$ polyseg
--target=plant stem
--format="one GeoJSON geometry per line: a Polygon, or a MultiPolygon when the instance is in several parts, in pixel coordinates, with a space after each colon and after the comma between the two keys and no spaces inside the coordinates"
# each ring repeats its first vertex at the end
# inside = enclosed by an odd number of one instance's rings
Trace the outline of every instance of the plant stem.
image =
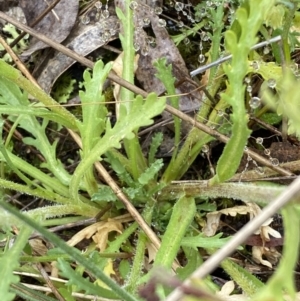
{"type": "Polygon", "coordinates": [[[255,202],[264,204],[270,202],[275,199],[278,195],[284,191],[285,187],[283,186],[271,184],[247,183],[223,183],[215,185],[216,186],[209,187],[207,181],[179,181],[173,183],[162,190],[160,195],[158,201],[163,201],[170,200],[171,197],[174,200],[184,193],[187,197],[202,198],[216,198],[223,197],[237,199],[242,200],[248,202],[255,202]]]}
{"type": "Polygon", "coordinates": [[[243,292],[245,292],[247,296],[251,297],[261,289],[264,287],[264,284],[258,279],[253,275],[245,269],[241,267],[240,266],[229,259],[225,259],[221,264],[222,267],[229,276],[242,288],[243,292]]]}
{"type": "MultiPolygon", "coordinates": [[[[220,54],[220,44],[222,36],[222,31],[224,27],[223,17],[224,15],[224,9],[223,5],[224,1],[222,1],[222,2],[215,11],[214,7],[211,11],[213,17],[214,27],[214,31],[212,37],[212,44],[210,52],[210,57],[211,61],[216,61],[218,58],[220,54]]],[[[209,76],[209,82],[212,83],[215,77],[217,70],[220,67],[216,66],[213,66],[210,71],[209,76]]]]}
{"type": "Polygon", "coordinates": [[[172,213],[171,218],[169,222],[165,233],[162,240],[161,246],[156,255],[154,266],[159,267],[171,268],[172,264],[176,257],[177,253],[180,248],[181,241],[185,234],[189,226],[195,215],[196,211],[195,201],[194,198],[188,197],[184,195],[179,198],[174,207],[172,213]]]}
{"type": "MultiPolygon", "coordinates": [[[[120,38],[122,45],[124,53],[123,60],[123,73],[122,75],[123,79],[133,84],[134,82],[134,74],[135,52],[133,47],[134,35],[134,31],[133,14],[130,8],[130,4],[131,0],[125,0],[125,6],[123,12],[117,11],[118,16],[122,22],[123,30],[123,34],[120,34],[120,38]]],[[[137,180],[139,176],[147,167],[146,160],[143,155],[136,131],[135,130],[136,135],[132,140],[124,139],[124,145],[126,153],[129,159],[130,167],[131,172],[134,179],[137,180]]],[[[127,89],[122,86],[120,95],[121,101],[121,105],[125,106],[128,115],[130,113],[132,101],[134,101],[134,93],[127,89]]],[[[122,118],[122,115],[119,117],[122,118]]]]}
{"type": "MultiPolygon", "coordinates": [[[[44,185],[51,188],[52,189],[62,196],[69,197],[69,191],[67,187],[62,184],[57,180],[54,178],[47,175],[41,171],[12,153],[7,150],[6,151],[13,165],[21,171],[25,173],[35,179],[37,179],[44,185]]],[[[0,161],[5,161],[5,159],[1,153],[0,154],[0,161]]],[[[83,200],[87,201],[88,200],[84,198],[80,199],[83,200]]],[[[14,189],[13,187],[10,189],[14,189]]]]}
{"type": "MultiPolygon", "coordinates": [[[[127,291],[130,293],[135,294],[137,289],[138,282],[142,276],[142,270],[144,263],[145,249],[148,241],[147,237],[144,232],[141,230],[139,231],[135,254],[127,285],[127,291]]],[[[150,205],[147,205],[144,211],[143,216],[145,220],[148,224],[151,224],[152,215],[154,206],[150,205]]]]}
{"type": "MultiPolygon", "coordinates": [[[[169,183],[174,180],[179,180],[183,176],[199,154],[203,146],[214,139],[213,137],[207,134],[196,128],[193,128],[190,132],[183,146],[174,161],[171,161],[166,170],[162,178],[165,183],[169,183]]],[[[220,110],[224,111],[227,105],[224,101],[221,100],[210,114],[208,124],[218,124],[222,118],[216,114],[220,110]]],[[[201,120],[206,119],[209,113],[210,107],[210,101],[205,98],[205,105],[202,106],[197,116],[197,121],[201,120]]],[[[219,86],[220,81],[216,81],[211,87],[211,90],[214,94],[219,86]]]]}
{"type": "Polygon", "coordinates": [[[286,17],[285,18],[283,26],[282,37],[283,51],[284,55],[284,59],[285,61],[281,63],[286,67],[290,66],[291,62],[290,46],[289,43],[288,38],[290,30],[294,17],[295,13],[297,10],[297,3],[295,3],[299,1],[291,1],[289,6],[288,4],[288,12],[286,17]]]}

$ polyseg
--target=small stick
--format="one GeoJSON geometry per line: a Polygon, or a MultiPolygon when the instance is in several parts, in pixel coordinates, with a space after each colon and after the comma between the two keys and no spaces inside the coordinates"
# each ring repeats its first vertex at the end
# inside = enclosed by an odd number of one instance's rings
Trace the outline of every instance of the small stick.
{"type": "Polygon", "coordinates": [[[36,266],[39,271],[40,271],[41,275],[50,289],[51,289],[51,291],[57,299],[57,300],[61,301],[65,301],[65,299],[60,293],[53,283],[48,274],[43,267],[41,263],[37,263],[36,266]]]}
{"type": "MultiPolygon", "coordinates": [[[[59,17],[58,16],[54,10],[55,9],[51,9],[51,11],[57,20],[60,21],[59,17]]],[[[46,2],[49,8],[49,6],[50,6],[47,0],[44,0],[44,2],[46,2]]]]}

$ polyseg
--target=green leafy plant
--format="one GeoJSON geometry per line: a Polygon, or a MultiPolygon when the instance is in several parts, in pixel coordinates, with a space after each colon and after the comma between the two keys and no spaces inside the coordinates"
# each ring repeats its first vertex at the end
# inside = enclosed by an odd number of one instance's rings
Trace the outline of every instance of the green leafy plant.
{"type": "MultiPolygon", "coordinates": [[[[258,203],[264,206],[285,190],[285,186],[271,183],[236,183],[226,182],[235,175],[241,160],[250,135],[245,77],[255,74],[263,79],[261,98],[269,105],[252,113],[257,117],[265,113],[269,107],[288,118],[289,133],[299,137],[298,80],[276,63],[264,61],[263,55],[250,49],[257,41],[258,34],[269,36],[266,26],[276,30],[282,26],[285,61],[285,68],[290,66],[289,30],[298,5],[294,0],[280,5],[268,0],[239,1],[218,1],[215,8],[207,4],[210,18],[209,25],[213,30],[207,33],[211,41],[206,57],[213,62],[220,56],[224,36],[226,51],[233,55],[231,61],[220,67],[215,66],[207,76],[207,96],[203,96],[203,103],[195,117],[194,123],[205,122],[208,128],[214,128],[227,135],[229,140],[217,162],[214,176],[207,180],[180,182],[181,178],[191,176],[187,172],[204,147],[218,136],[193,127],[180,148],[182,138],[180,117],[173,115],[174,129],[174,149],[170,161],[156,158],[156,154],[163,140],[163,135],[159,132],[152,137],[148,152],[143,149],[139,135],[139,130],[152,124],[155,117],[160,115],[166,107],[168,97],[173,108],[179,109],[179,98],[176,94],[175,79],[172,73],[173,66],[162,58],[153,63],[157,70],[156,77],[165,85],[166,93],[162,98],[151,92],[146,96],[138,95],[126,88],[121,87],[119,114],[115,123],[111,122],[105,97],[104,85],[111,71],[112,63],[96,62],[92,70],[86,70],[83,75],[83,89],[79,94],[82,104],[80,120],[4,61],[0,59],[0,97],[1,129],[0,152],[1,174],[0,225],[7,237],[11,237],[11,226],[20,228],[20,234],[11,249],[5,248],[0,258],[0,270],[8,276],[0,284],[0,294],[3,300],[13,300],[16,294],[30,300],[53,300],[53,298],[27,290],[19,283],[19,278],[13,275],[13,271],[20,268],[20,262],[26,262],[26,268],[33,262],[45,262],[56,261],[59,274],[69,280],[67,285],[55,284],[57,289],[66,300],[74,300],[73,292],[93,295],[108,299],[139,300],[138,291],[141,284],[150,285],[158,267],[167,272],[175,274],[183,281],[203,263],[202,250],[210,254],[229,243],[231,239],[220,233],[208,238],[199,230],[205,226],[206,211],[215,211],[230,199],[258,203]],[[80,221],[85,217],[95,217],[99,211],[103,219],[116,218],[124,212],[124,195],[139,211],[132,215],[138,220],[118,231],[118,235],[110,232],[107,236],[107,248],[98,253],[96,234],[85,236],[94,240],[83,255],[43,227],[65,224],[71,221],[80,221]],[[57,154],[58,139],[49,139],[48,130],[65,127],[80,146],[80,160],[73,172],[68,171],[67,163],[60,160],[57,154]],[[52,204],[20,213],[6,202],[4,197],[9,189],[50,201],[52,204]],[[42,256],[24,254],[31,229],[35,229],[57,248],[42,256]],[[21,129],[25,136],[21,143],[37,150],[45,158],[43,163],[29,162],[15,152],[13,134],[16,128],[21,129]],[[112,261],[122,252],[133,256],[131,261],[122,260],[118,267],[123,287],[110,278],[112,261]],[[100,163],[111,170],[112,176],[119,186],[116,193],[116,182],[112,186],[109,177],[98,178],[95,174],[94,165],[100,163]],[[161,240],[148,237],[141,226],[142,222],[153,227],[161,240]],[[224,21],[227,16],[226,5],[236,9],[234,20],[224,21]],[[187,262],[183,268],[177,258],[179,252],[187,262]],[[4,134],[5,121],[12,124],[8,134],[4,134]],[[271,92],[267,85],[271,79],[277,83],[271,92]],[[145,252],[152,261],[153,269],[145,262],[145,252]],[[209,204],[211,199],[222,199],[222,203],[209,204]],[[10,172],[18,177],[18,181],[9,180],[10,172]],[[280,15],[279,21],[271,14],[280,15]],[[254,62],[259,62],[259,68],[255,68],[254,62]]],[[[299,240],[299,210],[294,210],[292,205],[282,210],[286,234],[282,260],[277,271],[266,285],[241,267],[227,259],[222,262],[221,266],[251,300],[264,300],[272,297],[272,290],[276,291],[276,300],[282,300],[286,295],[294,297],[296,292],[293,283],[293,270],[297,259],[299,240]]],[[[116,9],[122,27],[120,37],[123,50],[123,79],[133,86],[135,53],[133,48],[134,32],[132,2],[125,0],[124,10],[116,9]]],[[[198,291],[213,295],[218,289],[208,276],[200,281],[192,279],[193,290],[185,292],[191,295],[198,291]]],[[[151,294],[159,294],[161,299],[167,298],[171,287],[180,285],[179,280],[162,278],[161,283],[151,289],[151,294]]],[[[188,35],[193,34],[208,25],[203,21],[174,38],[177,44],[188,35]]],[[[99,226],[97,234],[104,236],[99,226]]],[[[204,8],[203,3],[195,10],[204,8]]]]}
{"type": "MultiPolygon", "coordinates": [[[[6,24],[2,29],[3,33],[9,37],[6,38],[6,42],[9,44],[15,40],[19,35],[18,31],[17,31],[16,27],[11,24],[6,24]]],[[[18,42],[18,44],[13,47],[13,50],[18,54],[22,53],[23,49],[24,51],[28,45],[28,35],[25,36],[25,37],[18,42]]],[[[6,53],[3,57],[3,59],[7,62],[12,62],[12,59],[8,53],[6,53]]],[[[2,51],[5,49],[4,48],[1,44],[0,46],[0,51],[2,51]]]]}
{"type": "Polygon", "coordinates": [[[241,30],[240,36],[235,32],[230,30],[226,32],[225,37],[226,46],[233,56],[231,65],[223,68],[228,78],[227,93],[223,94],[223,98],[231,105],[233,114],[230,116],[233,123],[231,139],[226,145],[222,155],[218,162],[216,170],[216,176],[211,180],[211,184],[222,182],[232,177],[238,168],[243,152],[250,134],[250,132],[247,126],[248,120],[244,103],[240,100],[244,99],[245,91],[245,87],[243,84],[243,78],[246,76],[248,67],[247,59],[251,46],[255,44],[256,40],[256,35],[264,19],[264,14],[274,5],[274,1],[261,2],[258,11],[254,10],[254,5],[259,5],[258,2],[251,2],[249,10],[245,7],[239,8],[236,13],[241,30]]]}

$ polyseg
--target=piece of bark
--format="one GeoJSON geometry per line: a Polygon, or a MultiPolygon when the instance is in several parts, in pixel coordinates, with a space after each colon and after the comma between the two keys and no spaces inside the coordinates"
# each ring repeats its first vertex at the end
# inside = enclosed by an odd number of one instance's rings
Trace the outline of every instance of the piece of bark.
{"type": "MultiPolygon", "coordinates": [[[[44,34],[48,37],[59,43],[65,40],[70,33],[76,21],[79,7],[79,0],[61,0],[56,6],[54,10],[50,11],[34,28],[37,32],[44,34]]],[[[37,0],[20,0],[19,5],[23,8],[28,24],[32,23],[48,6],[47,1],[37,0]]],[[[32,38],[30,45],[28,49],[22,53],[22,57],[25,58],[29,56],[34,52],[38,50],[43,49],[49,46],[35,38],[32,38]]]]}
{"type": "MultiPolygon", "coordinates": [[[[110,41],[115,39],[119,29],[117,17],[112,15],[109,18],[102,20],[98,23],[85,25],[80,22],[76,24],[66,41],[63,44],[77,53],[81,55],[85,56],[104,45],[110,41]]],[[[38,82],[45,91],[49,93],[58,77],[71,66],[75,63],[75,60],[57,51],[54,56],[47,63],[38,78],[38,82]]]]}

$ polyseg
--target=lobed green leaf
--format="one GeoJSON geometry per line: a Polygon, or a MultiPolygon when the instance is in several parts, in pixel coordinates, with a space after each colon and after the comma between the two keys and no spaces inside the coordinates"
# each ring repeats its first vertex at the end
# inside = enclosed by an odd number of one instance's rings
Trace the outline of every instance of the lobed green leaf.
{"type": "Polygon", "coordinates": [[[87,169],[90,168],[95,161],[99,160],[100,156],[112,148],[120,148],[122,139],[130,137],[140,127],[149,125],[153,123],[153,117],[158,115],[164,110],[166,99],[164,98],[157,99],[157,97],[154,93],[150,93],[144,102],[142,96],[137,96],[132,105],[130,112],[125,116],[117,121],[116,125],[112,128],[108,127],[104,135],[91,150],[88,156],[83,160],[80,163],[75,171],[70,184],[70,193],[74,198],[78,200],[78,195],[77,193],[80,182],[87,169]]]}

